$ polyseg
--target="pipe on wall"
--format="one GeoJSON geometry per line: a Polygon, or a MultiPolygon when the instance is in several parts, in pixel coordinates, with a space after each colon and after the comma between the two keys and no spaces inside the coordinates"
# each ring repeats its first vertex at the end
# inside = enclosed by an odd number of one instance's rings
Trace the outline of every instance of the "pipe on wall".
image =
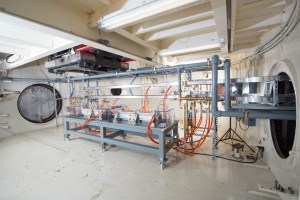
{"type": "Polygon", "coordinates": [[[181,98],[181,91],[182,93],[181,86],[181,69],[179,69],[181,68],[177,69],[178,73],[178,91],[179,101],[181,98]]]}
{"type": "Polygon", "coordinates": [[[41,83],[67,83],[67,80],[65,78],[49,79],[40,79],[28,78],[24,78],[8,77],[0,77],[0,81],[9,82],[31,82],[36,83],[34,82],[41,83]]]}
{"type": "Polygon", "coordinates": [[[231,89],[230,88],[230,60],[226,59],[224,62],[225,76],[225,111],[230,111],[231,104],[230,93],[231,89]]]}
{"type": "Polygon", "coordinates": [[[211,60],[212,74],[212,100],[211,109],[214,116],[218,111],[217,102],[217,92],[218,76],[218,71],[219,57],[218,55],[214,55],[211,60]]]}
{"type": "Polygon", "coordinates": [[[259,119],[270,119],[291,120],[295,120],[296,118],[296,113],[281,113],[267,112],[249,111],[218,111],[212,114],[216,117],[234,117],[245,118],[249,118],[254,119],[252,118],[259,119]]]}

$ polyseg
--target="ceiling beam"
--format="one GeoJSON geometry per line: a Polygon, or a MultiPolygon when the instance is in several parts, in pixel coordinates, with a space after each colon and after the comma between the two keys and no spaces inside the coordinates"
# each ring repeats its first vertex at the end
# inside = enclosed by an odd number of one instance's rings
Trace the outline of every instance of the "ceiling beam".
{"type": "Polygon", "coordinates": [[[247,43],[235,44],[234,47],[235,51],[237,51],[243,49],[247,49],[252,48],[258,45],[258,42],[251,42],[247,43]]]}
{"type": "Polygon", "coordinates": [[[245,32],[242,34],[240,34],[236,33],[235,36],[236,41],[246,38],[258,38],[261,34],[263,32],[256,31],[254,32],[245,32]]]}
{"type": "Polygon", "coordinates": [[[110,1],[108,0],[97,0],[99,1],[105,5],[105,6],[109,6],[110,5],[110,1]]]}
{"type": "MultiPolygon", "coordinates": [[[[10,70],[12,69],[26,64],[40,59],[48,56],[57,52],[74,47],[75,46],[79,45],[78,43],[74,42],[69,42],[65,44],[55,47],[50,50],[35,50],[33,53],[31,50],[30,54],[26,55],[19,61],[15,63],[10,63],[12,64],[6,63],[4,65],[5,69],[10,70]]],[[[22,55],[24,55],[23,53],[22,55]]]]}
{"type": "Polygon", "coordinates": [[[277,14],[279,13],[274,13],[266,15],[251,18],[247,19],[241,20],[236,21],[236,30],[244,29],[249,28],[255,28],[263,26],[275,24],[281,21],[281,17],[277,14]]]}
{"type": "MultiPolygon", "coordinates": [[[[137,6],[133,8],[126,8],[126,5],[120,9],[111,13],[106,15],[99,19],[98,25],[104,30],[111,31],[121,28],[127,27],[131,25],[136,24],[142,21],[154,19],[167,14],[176,12],[178,11],[207,1],[208,0],[184,0],[186,1],[178,0],[165,0],[163,1],[157,0],[149,2],[141,1],[144,3],[140,6],[137,6]]],[[[130,4],[132,2],[137,2],[137,0],[128,0],[127,3],[130,4]]]]}
{"type": "Polygon", "coordinates": [[[241,10],[245,10],[252,9],[250,10],[256,9],[265,8],[281,2],[286,3],[286,0],[256,0],[252,2],[248,3],[250,2],[247,0],[238,0],[237,3],[240,11],[241,10]]]}
{"type": "Polygon", "coordinates": [[[45,43],[41,43],[37,41],[32,38],[28,40],[25,38],[21,38],[23,39],[18,38],[10,37],[10,35],[6,35],[6,36],[0,34],[0,41],[4,41],[12,44],[21,45],[26,47],[27,46],[32,46],[41,48],[46,49],[52,49],[52,41],[50,40],[45,43]]]}
{"type": "Polygon", "coordinates": [[[218,51],[221,49],[219,48],[220,46],[218,42],[216,43],[215,43],[204,45],[203,44],[201,45],[187,48],[183,48],[174,50],[167,49],[165,50],[161,50],[158,55],[163,56],[173,56],[184,55],[188,55],[192,53],[202,52],[211,51],[218,51]]]}
{"type": "Polygon", "coordinates": [[[160,40],[173,37],[177,37],[182,35],[186,35],[205,32],[205,33],[209,32],[213,32],[216,28],[215,20],[214,19],[210,19],[206,20],[189,24],[177,27],[164,30],[156,32],[147,33],[141,36],[146,41],[153,41],[160,40]]]}
{"type": "Polygon", "coordinates": [[[226,56],[221,52],[220,48],[219,50],[213,51],[208,51],[199,53],[180,56],[172,57],[171,60],[173,60],[175,58],[177,62],[176,61],[176,65],[185,64],[189,64],[193,63],[202,62],[215,55],[217,55],[221,58],[223,58],[226,56]]]}
{"type": "Polygon", "coordinates": [[[283,24],[281,23],[274,23],[276,24],[267,25],[254,28],[249,28],[237,30],[235,32],[236,35],[243,35],[255,32],[262,32],[269,31],[274,28],[279,26],[283,24]]]}
{"type": "Polygon", "coordinates": [[[158,18],[148,21],[147,21],[128,27],[128,30],[132,33],[136,35],[143,34],[148,32],[152,32],[158,30],[173,26],[187,22],[202,18],[208,17],[213,15],[210,3],[207,2],[207,3],[194,6],[177,12],[162,16],[158,18]]]}
{"type": "Polygon", "coordinates": [[[267,8],[258,8],[254,10],[242,10],[244,11],[237,10],[236,19],[237,20],[243,20],[251,18],[253,18],[266,15],[273,14],[277,14],[281,12],[283,10],[284,6],[285,5],[278,5],[280,6],[275,6],[267,8]]]}
{"type": "Polygon", "coordinates": [[[123,29],[117,29],[115,32],[135,42],[156,52],[157,51],[159,51],[159,48],[158,47],[151,44],[138,37],[123,29]]]}
{"type": "Polygon", "coordinates": [[[220,45],[217,32],[212,32],[214,33],[208,33],[206,34],[189,37],[179,39],[172,41],[174,40],[168,41],[162,41],[161,48],[163,49],[158,53],[163,56],[168,55],[176,55],[197,52],[209,49],[218,48],[220,47],[220,45]]]}
{"type": "MultiPolygon", "coordinates": [[[[144,58],[148,57],[152,57],[155,52],[136,43],[118,34],[111,34],[101,33],[100,37],[98,29],[92,29],[87,26],[87,19],[88,15],[86,12],[82,12],[70,5],[68,6],[61,3],[63,1],[33,0],[25,0],[27,1],[17,0],[13,1],[9,0],[2,0],[1,3],[2,11],[0,13],[12,16],[18,16],[18,19],[25,19],[26,22],[32,21],[36,24],[40,25],[43,24],[41,30],[37,26],[33,28],[37,31],[41,31],[47,34],[68,39],[72,41],[84,44],[90,44],[96,48],[144,62],[148,63],[150,62],[144,58]],[[110,41],[111,48],[96,42],[100,38],[110,41]],[[32,12],[33,9],[37,12],[32,12]]],[[[6,21],[1,15],[0,20],[6,21]]],[[[16,22],[23,26],[22,22],[16,22]]],[[[155,65],[151,61],[149,65],[155,65]]],[[[14,24],[16,20],[12,20],[14,24]]]]}
{"type": "Polygon", "coordinates": [[[230,50],[231,52],[234,51],[234,47],[235,35],[235,26],[236,20],[237,4],[237,0],[232,0],[231,3],[231,34],[230,36],[231,38],[229,46],[230,44],[230,50]]]}
{"type": "Polygon", "coordinates": [[[30,51],[30,49],[26,48],[19,48],[21,47],[16,48],[15,46],[11,46],[8,44],[3,44],[0,40],[0,52],[8,54],[13,54],[26,55],[24,56],[29,55],[30,51]]]}
{"type": "Polygon", "coordinates": [[[258,35],[260,34],[255,34],[254,37],[241,37],[237,38],[235,44],[239,45],[238,44],[250,43],[254,43],[258,42],[258,35]]]}
{"type": "Polygon", "coordinates": [[[14,25],[0,20],[0,41],[4,41],[13,44],[25,46],[32,46],[41,48],[50,49],[53,47],[53,41],[50,36],[48,36],[44,34],[24,28],[19,27],[14,25]]]}
{"type": "Polygon", "coordinates": [[[227,56],[228,52],[228,45],[229,47],[228,40],[228,34],[227,32],[228,28],[227,17],[227,13],[226,8],[227,8],[226,4],[226,0],[212,0],[211,2],[212,8],[214,15],[216,26],[217,32],[220,40],[223,40],[223,44],[221,48],[222,52],[226,54],[227,56]]]}

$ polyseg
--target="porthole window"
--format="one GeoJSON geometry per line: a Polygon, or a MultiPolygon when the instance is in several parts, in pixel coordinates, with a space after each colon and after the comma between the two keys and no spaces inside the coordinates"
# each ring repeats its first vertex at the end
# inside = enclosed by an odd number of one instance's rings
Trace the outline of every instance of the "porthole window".
{"type": "Polygon", "coordinates": [[[62,106],[62,101],[60,93],[56,89],[54,93],[53,87],[49,85],[43,84],[36,84],[29,86],[22,91],[18,98],[17,105],[20,115],[25,119],[30,122],[35,123],[45,123],[50,121],[54,119],[57,116],[55,115],[60,113],[62,106]]]}
{"type": "MultiPolygon", "coordinates": [[[[272,138],[273,143],[276,151],[281,158],[286,159],[289,155],[289,151],[291,151],[294,143],[295,134],[296,126],[296,121],[294,120],[270,120],[270,126],[272,138]]],[[[291,100],[295,98],[295,94],[294,87],[292,81],[279,81],[278,84],[278,94],[279,98],[282,97],[286,97],[284,98],[288,101],[284,102],[285,106],[296,106],[295,104],[295,100],[291,100]],[[290,102],[289,100],[289,95],[291,99],[290,102]]],[[[278,75],[283,75],[287,76],[287,74],[285,73],[281,73],[278,75]]]]}
{"type": "Polygon", "coordinates": [[[122,91],[122,89],[120,88],[114,88],[112,89],[111,90],[111,94],[115,96],[117,96],[121,95],[122,91]]]}

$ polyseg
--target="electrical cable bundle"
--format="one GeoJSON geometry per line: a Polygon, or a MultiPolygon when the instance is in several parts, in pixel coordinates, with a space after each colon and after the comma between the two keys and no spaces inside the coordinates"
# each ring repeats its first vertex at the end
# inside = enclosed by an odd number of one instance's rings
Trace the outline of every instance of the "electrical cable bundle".
{"type": "Polygon", "coordinates": [[[148,87],[145,91],[144,95],[144,99],[143,104],[142,112],[147,112],[148,101],[147,97],[149,90],[151,87],[148,87]]]}
{"type": "Polygon", "coordinates": [[[298,0],[294,0],[294,6],[291,14],[281,30],[276,33],[270,40],[261,46],[256,50],[256,54],[263,54],[272,49],[285,39],[295,28],[299,22],[300,20],[300,1],[298,0]]]}
{"type": "MultiPolygon", "coordinates": [[[[189,155],[193,155],[196,149],[197,149],[204,143],[210,132],[213,120],[212,119],[210,111],[210,104],[208,104],[208,108],[206,114],[206,121],[201,138],[195,141],[192,141],[192,138],[196,131],[201,127],[202,121],[202,111],[198,121],[197,125],[192,127],[190,131],[188,127],[187,128],[187,134],[185,138],[178,138],[178,147],[174,147],[172,146],[166,145],[168,149],[169,148],[184,154],[189,155]],[[184,146],[186,140],[186,143],[190,145],[192,147],[190,149],[186,149],[184,146]],[[196,143],[194,147],[193,144],[196,143]]],[[[147,135],[150,140],[151,141],[156,144],[160,144],[151,136],[151,129],[150,131],[151,126],[155,119],[154,115],[149,122],[147,126],[147,135]]],[[[163,103],[163,111],[165,111],[166,101],[168,94],[168,93],[172,86],[170,86],[167,90],[164,96],[163,103]]],[[[188,118],[184,119],[188,122],[188,118]]],[[[202,109],[202,103],[200,103],[201,107],[202,109]]]]}

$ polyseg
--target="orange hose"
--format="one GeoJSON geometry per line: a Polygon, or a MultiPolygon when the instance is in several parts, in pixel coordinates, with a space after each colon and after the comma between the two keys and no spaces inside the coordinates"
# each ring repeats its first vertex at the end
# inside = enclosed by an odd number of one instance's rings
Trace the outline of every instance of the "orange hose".
{"type": "Polygon", "coordinates": [[[147,99],[147,95],[149,91],[149,89],[152,87],[149,86],[146,90],[144,94],[143,109],[142,110],[143,112],[147,112],[147,106],[148,100],[147,99]]]}
{"type": "MultiPolygon", "coordinates": [[[[147,128],[147,135],[148,137],[153,143],[158,144],[160,143],[156,141],[156,139],[155,141],[151,135],[151,131],[150,129],[152,124],[154,120],[154,114],[151,119],[148,123],[147,128]]],[[[166,145],[166,147],[174,150],[184,154],[192,156],[191,155],[191,154],[187,152],[182,151],[178,149],[168,145],[166,145]]]]}
{"type": "MultiPolygon", "coordinates": [[[[194,151],[202,145],[205,141],[208,136],[208,135],[210,132],[213,120],[212,119],[210,116],[210,109],[209,109],[207,114],[206,115],[206,120],[205,127],[203,131],[204,136],[203,136],[198,140],[193,143],[198,142],[196,146],[191,148],[192,149],[184,149],[187,150],[191,152],[189,153],[194,153],[194,151]],[[206,134],[205,132],[205,128],[207,128],[206,130],[206,134]]],[[[179,141],[180,141],[180,145],[182,145],[178,147],[180,148],[183,149],[185,148],[183,147],[184,141],[182,137],[179,141]]],[[[192,134],[200,127],[201,126],[197,127],[192,131],[192,134]]],[[[188,141],[187,143],[191,144],[191,140],[190,142],[188,141]]],[[[189,137],[191,134],[190,132],[188,135],[189,137]]],[[[210,106],[209,104],[208,108],[210,106]]],[[[199,120],[200,122],[200,119],[199,120]]]]}
{"type": "Polygon", "coordinates": [[[165,109],[166,105],[164,104],[166,104],[166,100],[168,95],[169,90],[173,87],[171,86],[169,86],[164,95],[163,102],[163,111],[165,115],[165,109]]]}
{"type": "Polygon", "coordinates": [[[154,114],[148,123],[147,128],[147,135],[148,137],[153,143],[158,144],[160,143],[156,141],[155,141],[151,135],[150,129],[153,122],[155,118],[154,119],[154,114]]]}
{"type": "MultiPolygon", "coordinates": [[[[82,124],[81,125],[83,131],[84,128],[88,123],[89,122],[97,118],[102,115],[102,114],[104,110],[102,110],[102,112],[97,114],[97,115],[94,116],[89,118],[82,124]]],[[[93,133],[98,133],[98,130],[91,130],[88,132],[93,133]]],[[[99,132],[100,134],[100,131],[99,132]]]]}
{"type": "MultiPolygon", "coordinates": [[[[206,134],[203,136],[202,136],[200,140],[198,140],[198,144],[193,148],[191,149],[192,151],[193,152],[203,144],[208,136],[208,135],[210,132],[212,125],[213,120],[212,119],[211,117],[208,117],[208,127],[206,131],[206,134]]],[[[210,115],[210,110],[209,108],[207,115],[207,116],[210,115]]],[[[204,133],[205,129],[204,128],[203,135],[204,133]]]]}
{"type": "MultiPolygon", "coordinates": [[[[199,120],[195,128],[191,130],[193,131],[189,132],[189,130],[187,130],[188,134],[187,135],[187,139],[185,140],[189,141],[187,140],[191,140],[191,138],[194,134],[201,126],[203,117],[202,118],[203,113],[201,111],[201,114],[199,118],[199,120]]],[[[183,139],[180,140],[183,142],[183,139]]],[[[186,120],[188,120],[187,118],[186,120]]]]}
{"type": "Polygon", "coordinates": [[[114,108],[115,107],[117,102],[119,99],[118,97],[114,102],[112,106],[111,107],[113,110],[114,108]]]}

